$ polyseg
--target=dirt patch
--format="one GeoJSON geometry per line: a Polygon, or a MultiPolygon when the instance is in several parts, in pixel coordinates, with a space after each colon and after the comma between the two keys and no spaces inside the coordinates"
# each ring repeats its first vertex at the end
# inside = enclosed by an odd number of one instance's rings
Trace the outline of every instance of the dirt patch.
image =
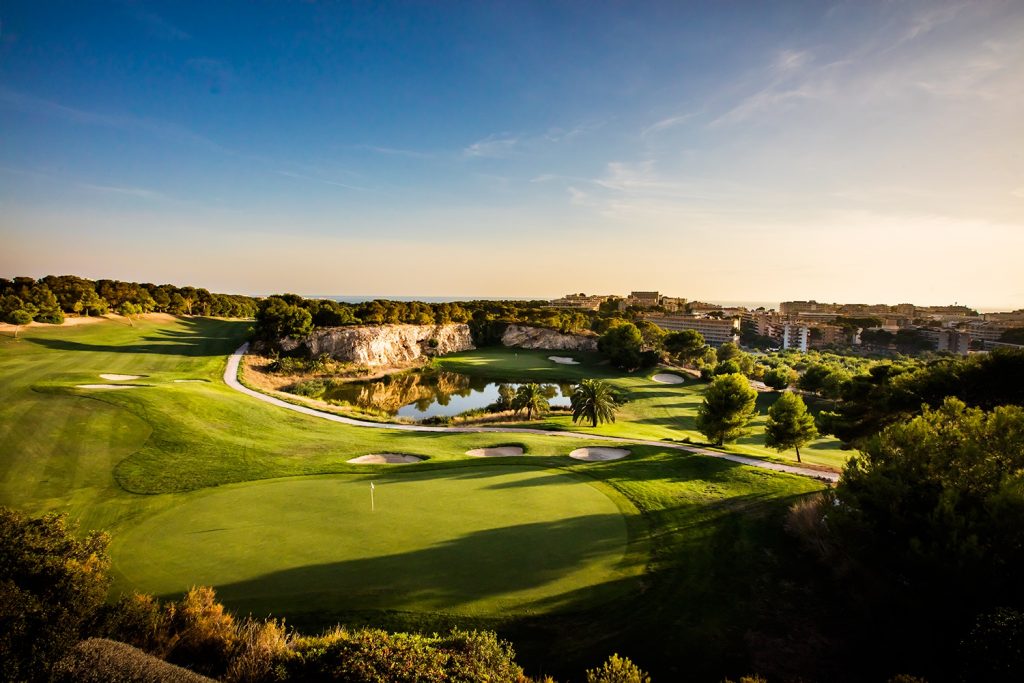
{"type": "Polygon", "coordinates": [[[524,454],[524,448],[516,446],[499,446],[501,447],[480,448],[467,451],[466,455],[473,457],[509,457],[520,456],[524,454]]]}
{"type": "Polygon", "coordinates": [[[111,373],[104,373],[99,375],[100,378],[113,381],[123,381],[139,379],[143,377],[142,375],[134,375],[111,373]]]}
{"type": "Polygon", "coordinates": [[[684,383],[684,378],[678,375],[666,373],[660,373],[651,377],[652,381],[663,384],[680,384],[684,383]]]}
{"type": "Polygon", "coordinates": [[[577,365],[580,363],[574,359],[570,357],[556,356],[549,356],[548,359],[554,362],[560,364],[573,365],[577,365]]]}
{"type": "Polygon", "coordinates": [[[418,456],[403,454],[385,453],[379,454],[369,454],[350,459],[347,462],[355,464],[410,464],[422,461],[424,458],[418,456]]]}
{"type": "Polygon", "coordinates": [[[630,454],[630,451],[626,449],[603,447],[588,447],[574,450],[568,456],[578,460],[593,462],[615,460],[623,458],[630,454]]]}

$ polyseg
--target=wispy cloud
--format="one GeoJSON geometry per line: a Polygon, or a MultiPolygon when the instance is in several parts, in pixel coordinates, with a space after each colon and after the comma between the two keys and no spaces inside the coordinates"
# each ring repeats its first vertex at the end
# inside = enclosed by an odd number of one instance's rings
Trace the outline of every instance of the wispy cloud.
{"type": "Polygon", "coordinates": [[[581,123],[566,129],[555,127],[548,129],[541,137],[542,140],[555,143],[572,140],[578,137],[597,130],[601,128],[608,123],[608,118],[599,120],[581,123]]]}
{"type": "Polygon", "coordinates": [[[327,185],[355,191],[369,191],[368,188],[353,185],[329,179],[317,177],[291,171],[280,170],[276,172],[282,176],[298,180],[302,180],[315,182],[327,185]]]}
{"type": "Polygon", "coordinates": [[[693,119],[697,115],[695,111],[685,114],[664,118],[645,128],[640,134],[645,137],[658,132],[671,128],[682,125],[693,119]]]}
{"type": "Polygon", "coordinates": [[[157,191],[145,188],[126,186],[102,185],[87,183],[77,183],[77,186],[83,189],[100,193],[123,195],[141,199],[152,200],[168,200],[167,195],[157,191]]]}
{"type": "Polygon", "coordinates": [[[906,31],[898,42],[907,42],[930,33],[937,27],[952,21],[963,11],[969,7],[970,3],[961,3],[943,6],[933,6],[912,16],[906,31]]]}
{"type": "Polygon", "coordinates": [[[77,108],[16,91],[0,86],[0,106],[24,112],[29,114],[57,118],[79,124],[114,128],[139,130],[166,138],[203,146],[225,152],[231,152],[209,139],[177,124],[161,120],[138,117],[133,115],[99,112],[77,108]]]}
{"type": "Polygon", "coordinates": [[[489,158],[498,159],[523,156],[551,149],[554,145],[567,144],[580,137],[599,129],[608,123],[608,119],[580,123],[568,128],[552,127],[542,133],[532,132],[513,133],[505,132],[492,134],[465,147],[462,151],[462,156],[469,158],[489,158]]]}
{"type": "Polygon", "coordinates": [[[788,72],[802,67],[809,62],[812,57],[808,51],[786,49],[781,51],[778,56],[775,63],[775,69],[780,72],[788,72]]]}
{"type": "Polygon", "coordinates": [[[433,158],[436,155],[427,152],[400,148],[363,144],[353,146],[354,149],[360,149],[369,151],[384,155],[423,159],[433,158]]]}
{"type": "Polygon", "coordinates": [[[191,39],[191,35],[173,24],[159,14],[144,9],[133,3],[124,2],[132,16],[145,27],[152,36],[162,40],[173,41],[186,41],[191,39]]]}
{"type": "Polygon", "coordinates": [[[463,151],[463,156],[474,158],[505,158],[512,155],[520,141],[518,137],[505,133],[490,135],[467,146],[463,151]]]}

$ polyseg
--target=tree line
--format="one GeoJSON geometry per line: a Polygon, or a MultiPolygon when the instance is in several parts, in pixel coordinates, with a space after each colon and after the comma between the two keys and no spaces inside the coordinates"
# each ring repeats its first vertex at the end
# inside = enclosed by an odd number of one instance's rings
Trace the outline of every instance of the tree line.
{"type": "Polygon", "coordinates": [[[17,325],[23,325],[34,321],[52,324],[62,324],[66,315],[99,316],[113,312],[129,317],[143,313],[158,312],[176,315],[190,315],[241,318],[251,317],[256,313],[258,300],[249,296],[212,293],[205,289],[188,286],[183,287],[167,284],[160,285],[103,279],[93,280],[70,275],[56,276],[51,275],[37,280],[29,277],[0,278],[0,320],[17,325]]]}

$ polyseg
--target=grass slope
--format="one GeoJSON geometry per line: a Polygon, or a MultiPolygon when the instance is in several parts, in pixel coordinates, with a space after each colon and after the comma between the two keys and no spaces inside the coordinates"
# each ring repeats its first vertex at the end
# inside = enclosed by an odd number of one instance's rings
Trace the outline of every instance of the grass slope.
{"type": "MultiPolygon", "coordinates": [[[[110,529],[122,587],[136,571],[148,572],[160,592],[187,588],[191,577],[173,568],[200,567],[239,601],[259,610],[284,597],[304,608],[319,607],[291,623],[315,628],[337,620],[396,628],[433,628],[453,623],[493,627],[512,639],[531,670],[558,673],[595,665],[615,650],[672,681],[682,672],[695,681],[751,670],[746,635],[764,621],[759,604],[777,583],[782,511],[797,497],[821,488],[818,482],[654,447],[633,447],[629,459],[604,463],[578,463],[565,455],[588,440],[516,435],[528,455],[499,461],[465,458],[468,448],[509,443],[509,434],[416,434],[351,427],[281,410],[231,391],[219,381],[226,356],[244,338],[248,323],[201,319],[142,321],[134,328],[113,322],[70,328],[30,327],[19,341],[0,336],[0,503],[31,512],[66,510],[86,527],[110,529]],[[380,536],[390,548],[362,556],[352,548],[316,548],[346,532],[368,544],[373,531],[329,494],[334,483],[361,482],[369,474],[383,482],[434,483],[453,497],[465,492],[456,509],[471,519],[436,522],[432,545],[405,536],[380,536]],[[562,572],[515,577],[504,588],[510,595],[526,589],[533,617],[490,611],[504,599],[502,587],[484,582],[460,596],[429,572],[501,546],[499,530],[520,551],[569,545],[552,563],[575,563],[572,553],[595,562],[575,584],[550,589],[562,572]],[[299,590],[304,582],[291,577],[320,576],[310,587],[327,585],[336,568],[342,577],[354,567],[384,567],[396,573],[402,554],[415,555],[424,582],[393,599],[389,591],[367,591],[350,603],[315,590],[275,595],[284,584],[299,590]],[[616,553],[591,529],[574,545],[574,518],[624,519],[628,540],[624,567],[645,567],[640,590],[630,573],[596,575],[616,553]],[[549,495],[544,486],[489,488],[521,478],[565,482],[549,492],[578,487],[581,476],[609,498],[623,515],[555,509],[565,495],[549,495]],[[402,452],[426,456],[427,462],[398,468],[354,466],[344,461],[369,452],[402,452]],[[99,373],[141,374],[144,388],[113,392],[76,389],[77,384],[102,382],[99,373]],[[222,545],[194,533],[193,513],[210,522],[239,520],[222,545]],[[423,612],[443,603],[469,613],[459,617],[423,612]],[[285,539],[295,533],[297,546],[261,543],[263,538],[285,539]],[[491,511],[491,530],[479,528],[482,510],[491,511]],[[441,602],[427,593],[436,583],[447,594],[441,602]],[[528,492],[539,509],[518,509],[528,492]],[[303,482],[312,482],[318,493],[297,494],[303,482]],[[234,566],[255,564],[245,576],[234,566]],[[200,379],[206,382],[174,383],[175,379],[200,379]]],[[[647,401],[681,402],[675,388],[656,385],[647,401]]],[[[603,368],[567,366],[557,368],[592,374],[603,368]]],[[[407,509],[402,519],[416,524],[417,507],[407,509]]],[[[430,500],[422,491],[411,499],[430,500]]]]}
{"type": "MultiPolygon", "coordinates": [[[[617,504],[582,476],[535,468],[494,466],[475,470],[299,477],[217,488],[146,519],[117,539],[112,551],[125,584],[157,595],[178,593],[185,584],[216,585],[221,599],[244,611],[292,615],[317,611],[324,603],[355,610],[380,608],[383,595],[390,609],[467,614],[534,613],[533,605],[542,604],[546,613],[561,595],[607,584],[626,590],[629,583],[617,581],[643,570],[643,558],[627,557],[628,528],[617,504]],[[370,510],[370,481],[375,482],[375,511],[370,510]]],[[[593,598],[600,602],[616,594],[594,590],[593,598]]]]}

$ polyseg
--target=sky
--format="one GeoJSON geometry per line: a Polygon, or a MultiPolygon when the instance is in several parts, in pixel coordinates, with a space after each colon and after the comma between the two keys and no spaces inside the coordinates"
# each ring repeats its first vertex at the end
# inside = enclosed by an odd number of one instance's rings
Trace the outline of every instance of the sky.
{"type": "Polygon", "coordinates": [[[524,297],[651,290],[701,300],[896,302],[1024,308],[1024,3],[1018,0],[793,2],[422,2],[410,3],[6,0],[0,4],[0,276],[61,274],[200,286],[219,292],[524,297]]]}

